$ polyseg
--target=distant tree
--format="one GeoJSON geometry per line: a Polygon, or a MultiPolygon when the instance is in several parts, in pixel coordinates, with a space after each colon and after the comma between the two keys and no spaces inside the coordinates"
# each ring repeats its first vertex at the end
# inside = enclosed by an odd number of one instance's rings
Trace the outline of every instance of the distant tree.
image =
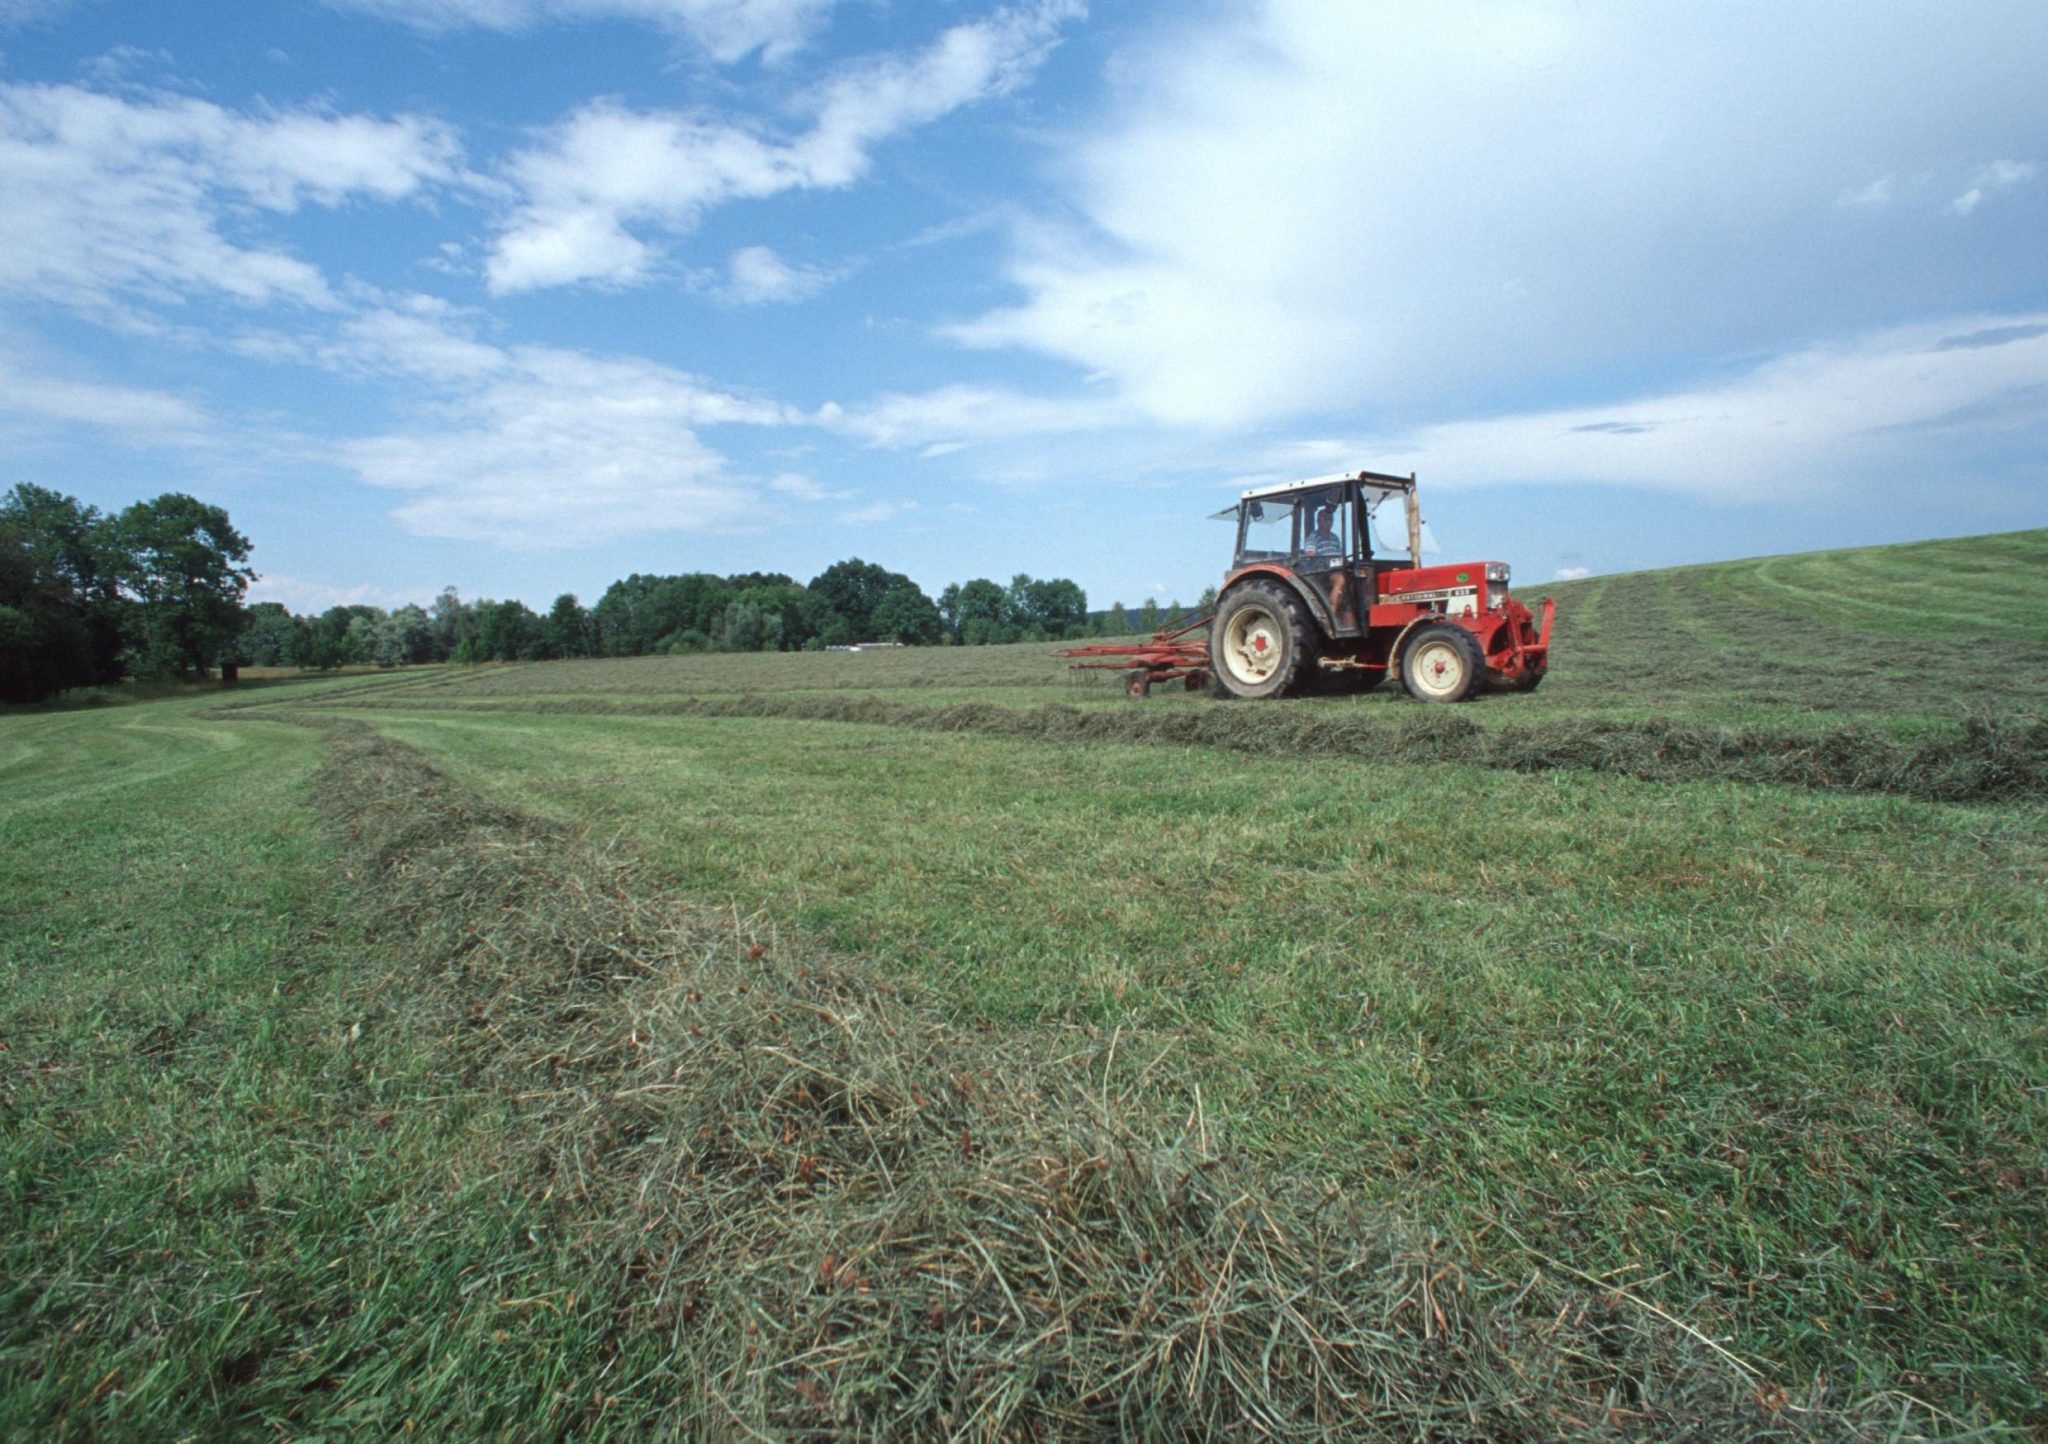
{"type": "Polygon", "coordinates": [[[1001,586],[990,580],[977,578],[951,589],[955,594],[953,607],[954,625],[960,641],[966,645],[987,645],[1016,639],[1012,623],[1010,595],[1001,586]]]}
{"type": "Polygon", "coordinates": [[[793,583],[755,585],[737,593],[734,602],[751,604],[759,610],[763,619],[762,650],[798,650],[812,633],[810,613],[806,605],[810,595],[807,590],[793,583]]]}
{"type": "Polygon", "coordinates": [[[1148,635],[1156,630],[1160,624],[1160,610],[1156,600],[1148,598],[1141,609],[1139,619],[1139,631],[1148,635]]]}
{"type": "Polygon", "coordinates": [[[825,597],[804,587],[796,603],[798,613],[796,635],[802,638],[800,645],[806,650],[818,650],[829,644],[841,644],[852,639],[852,628],[834,609],[825,597]]]}
{"type": "Polygon", "coordinates": [[[337,606],[328,609],[316,617],[306,619],[297,655],[292,659],[297,666],[325,671],[367,660],[356,652],[356,642],[351,639],[351,629],[358,616],[350,607],[337,606]]]}
{"type": "Polygon", "coordinates": [[[1088,617],[1085,595],[1077,584],[1067,579],[1036,580],[1020,573],[1014,578],[1008,591],[1011,620],[1027,633],[1050,639],[1082,636],[1087,629],[1088,617]]]}
{"type": "Polygon", "coordinates": [[[453,660],[464,643],[474,640],[477,623],[475,608],[462,600],[455,587],[446,587],[437,597],[430,610],[431,627],[435,660],[453,660]]]}
{"type": "Polygon", "coordinates": [[[270,667],[292,664],[296,634],[300,624],[282,604],[274,602],[258,602],[247,608],[245,622],[236,648],[240,661],[248,665],[270,667]]]}
{"type": "Polygon", "coordinates": [[[544,627],[541,619],[521,602],[515,599],[498,602],[480,601],[477,610],[477,630],[472,649],[472,659],[478,661],[538,660],[542,655],[545,647],[544,627]]]}
{"type": "Polygon", "coordinates": [[[594,637],[591,616],[573,594],[563,594],[556,599],[549,612],[545,627],[545,638],[548,651],[552,656],[566,658],[592,656],[594,637]]]}
{"type": "Polygon", "coordinates": [[[375,664],[381,666],[397,665],[395,660],[386,661],[380,654],[379,643],[388,619],[380,615],[370,616],[353,613],[344,634],[347,661],[351,665],[375,664]]]}
{"type": "Polygon", "coordinates": [[[888,571],[880,566],[855,558],[834,564],[809,583],[809,590],[822,596],[838,616],[844,619],[856,640],[871,638],[875,610],[893,587],[900,585],[916,586],[908,577],[888,571]]]}
{"type": "Polygon", "coordinates": [[[439,660],[432,621],[425,610],[414,604],[407,604],[392,611],[384,623],[395,639],[398,665],[411,665],[439,660]]]}
{"type": "Polygon", "coordinates": [[[110,526],[96,510],[53,491],[26,484],[16,486],[0,503],[0,701],[36,701],[67,688],[119,681],[123,668],[123,625],[127,608],[117,588],[117,557],[111,548],[110,526]]]}
{"type": "Polygon", "coordinates": [[[151,501],[135,503],[121,512],[110,532],[115,568],[123,592],[131,599],[129,640],[140,671],[205,676],[210,665],[233,646],[243,624],[242,598],[256,574],[246,566],[250,543],[233,527],[225,510],[180,493],[167,493],[151,501]]]}
{"type": "Polygon", "coordinates": [[[1120,637],[1129,636],[1132,631],[1132,624],[1121,600],[1114,602],[1105,620],[1105,635],[1120,637]]]}
{"type": "Polygon", "coordinates": [[[1196,610],[1200,613],[1206,614],[1214,611],[1218,599],[1218,590],[1213,584],[1203,589],[1196,605],[1196,610]]]}
{"type": "Polygon", "coordinates": [[[718,638],[720,650],[732,652],[753,652],[762,650],[765,645],[772,647],[772,638],[760,607],[753,601],[738,601],[729,605],[723,615],[718,638]]]}
{"type": "Polygon", "coordinates": [[[913,584],[906,583],[892,587],[877,606],[871,620],[872,638],[916,645],[930,645],[938,643],[944,634],[939,611],[931,599],[913,584]]]}

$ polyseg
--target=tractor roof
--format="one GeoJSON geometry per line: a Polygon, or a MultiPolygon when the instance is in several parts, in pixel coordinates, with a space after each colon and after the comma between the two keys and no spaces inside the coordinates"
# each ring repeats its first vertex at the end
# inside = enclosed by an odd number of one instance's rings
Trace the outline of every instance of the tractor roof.
{"type": "Polygon", "coordinates": [[[1247,489],[1241,493],[1241,501],[1279,496],[1354,481],[1370,483],[1381,489],[1394,490],[1409,490],[1415,487],[1415,479],[1412,475],[1404,477],[1361,470],[1357,472],[1338,473],[1295,481],[1247,489]]]}

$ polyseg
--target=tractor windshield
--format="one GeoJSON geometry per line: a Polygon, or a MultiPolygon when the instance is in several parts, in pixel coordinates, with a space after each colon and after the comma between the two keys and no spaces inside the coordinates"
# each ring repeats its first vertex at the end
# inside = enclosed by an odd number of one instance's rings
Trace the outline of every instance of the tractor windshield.
{"type": "MultiPolygon", "coordinates": [[[[1366,485],[1361,490],[1368,517],[1374,554],[1384,557],[1406,555],[1408,551],[1407,512],[1403,491],[1366,485]]],[[[1424,554],[1435,554],[1439,549],[1426,521],[1422,528],[1421,549],[1424,554]]]]}

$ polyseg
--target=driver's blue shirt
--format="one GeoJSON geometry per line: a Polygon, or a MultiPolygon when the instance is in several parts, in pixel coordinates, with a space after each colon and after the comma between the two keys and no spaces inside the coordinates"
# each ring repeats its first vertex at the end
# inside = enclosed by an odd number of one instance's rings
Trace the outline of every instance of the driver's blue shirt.
{"type": "Polygon", "coordinates": [[[1321,557],[1326,556],[1333,557],[1342,555],[1342,545],[1340,539],[1331,531],[1319,531],[1310,533],[1306,542],[1306,555],[1321,557]]]}

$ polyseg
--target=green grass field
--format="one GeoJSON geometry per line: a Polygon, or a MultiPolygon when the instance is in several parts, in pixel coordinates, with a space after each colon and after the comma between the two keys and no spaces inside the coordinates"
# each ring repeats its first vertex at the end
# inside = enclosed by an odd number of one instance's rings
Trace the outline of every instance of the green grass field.
{"type": "Polygon", "coordinates": [[[1218,1432],[1405,1437],[1955,1437],[2048,1428],[2048,531],[1561,584],[1556,662],[1540,693],[1430,710],[1393,693],[1256,705],[1161,693],[1140,702],[1031,648],[556,663],[276,684],[240,695],[0,717],[0,1106],[7,1166],[0,1432],[27,1437],[338,1433],[1049,1436],[1218,1432]]]}

